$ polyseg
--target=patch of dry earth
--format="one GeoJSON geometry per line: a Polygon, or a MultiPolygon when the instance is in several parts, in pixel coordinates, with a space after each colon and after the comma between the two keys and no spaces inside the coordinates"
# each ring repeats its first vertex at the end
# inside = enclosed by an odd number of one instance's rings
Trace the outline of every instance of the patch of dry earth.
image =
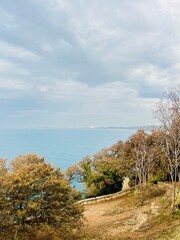
{"type": "Polygon", "coordinates": [[[114,237],[124,235],[132,235],[143,227],[145,227],[150,219],[157,214],[159,210],[158,202],[159,201],[155,199],[143,206],[135,207],[131,199],[131,194],[129,197],[125,196],[111,201],[98,203],[86,206],[84,215],[87,220],[86,228],[90,234],[99,233],[100,236],[110,236],[114,237]]]}

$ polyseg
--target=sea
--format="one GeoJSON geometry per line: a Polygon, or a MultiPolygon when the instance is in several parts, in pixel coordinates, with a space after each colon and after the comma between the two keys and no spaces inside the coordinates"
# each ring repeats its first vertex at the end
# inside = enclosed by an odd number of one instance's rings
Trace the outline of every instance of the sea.
{"type": "Polygon", "coordinates": [[[69,167],[74,164],[81,160],[88,155],[92,155],[104,148],[109,147],[114,144],[118,141],[121,140],[125,141],[131,135],[135,132],[135,130],[129,129],[87,129],[80,129],[0,129],[0,158],[6,158],[8,162],[13,159],[20,154],[36,153],[40,157],[45,157],[46,162],[50,163],[56,167],[60,167],[63,173],[69,167]]]}

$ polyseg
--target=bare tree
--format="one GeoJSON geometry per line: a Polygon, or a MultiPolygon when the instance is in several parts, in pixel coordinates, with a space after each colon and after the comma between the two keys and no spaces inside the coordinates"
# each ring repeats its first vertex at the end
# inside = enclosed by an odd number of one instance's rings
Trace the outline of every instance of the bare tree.
{"type": "Polygon", "coordinates": [[[162,150],[164,151],[166,158],[166,164],[165,162],[166,169],[171,178],[171,180],[173,184],[173,201],[172,206],[174,210],[176,197],[177,187],[177,178],[179,181],[178,192],[180,189],[180,86],[179,86],[174,89],[172,89],[164,93],[163,97],[156,106],[154,113],[155,118],[157,118],[161,124],[161,126],[164,132],[164,136],[161,141],[162,150]]]}
{"type": "Polygon", "coordinates": [[[135,162],[135,165],[137,176],[139,180],[139,184],[141,185],[141,184],[145,186],[147,182],[148,178],[148,175],[153,167],[155,158],[157,154],[155,147],[152,141],[151,135],[147,134],[143,129],[139,130],[130,138],[130,139],[133,146],[133,154],[135,162]]]}

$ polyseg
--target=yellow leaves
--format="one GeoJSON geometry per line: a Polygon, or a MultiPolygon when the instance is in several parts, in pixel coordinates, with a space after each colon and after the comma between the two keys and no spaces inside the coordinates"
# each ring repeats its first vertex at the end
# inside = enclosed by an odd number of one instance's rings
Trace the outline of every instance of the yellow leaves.
{"type": "Polygon", "coordinates": [[[0,158],[0,176],[7,173],[6,163],[6,159],[0,158]]]}
{"type": "Polygon", "coordinates": [[[40,203],[38,201],[34,202],[36,201],[32,202],[28,202],[27,207],[29,210],[40,210],[40,203]]]}
{"type": "Polygon", "coordinates": [[[17,212],[17,217],[20,222],[24,217],[26,213],[26,209],[18,209],[17,212]]]}
{"type": "Polygon", "coordinates": [[[59,229],[65,229],[68,225],[71,230],[81,223],[80,218],[82,211],[77,205],[74,205],[74,199],[68,182],[60,171],[60,169],[55,169],[49,164],[45,164],[44,158],[40,158],[32,153],[26,156],[24,155],[19,156],[10,163],[10,171],[6,170],[5,165],[5,161],[0,161],[0,170],[3,169],[2,174],[0,174],[1,181],[0,190],[0,209],[1,213],[0,222],[0,238],[3,231],[6,231],[5,226],[9,230],[10,228],[12,232],[18,229],[25,232],[28,227],[28,230],[38,226],[40,227],[45,223],[49,226],[54,227],[55,226],[59,229]],[[75,223],[71,219],[80,219],[75,223]],[[72,212],[73,208],[77,210],[72,212]],[[63,222],[65,217],[65,223],[63,222]]]}

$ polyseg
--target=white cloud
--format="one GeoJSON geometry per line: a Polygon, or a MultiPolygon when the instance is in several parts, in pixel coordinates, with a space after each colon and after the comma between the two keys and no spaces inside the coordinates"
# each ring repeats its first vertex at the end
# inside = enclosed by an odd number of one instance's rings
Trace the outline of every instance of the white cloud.
{"type": "MultiPolygon", "coordinates": [[[[43,111],[43,118],[48,118],[48,114],[54,116],[58,115],[58,121],[63,118],[65,124],[67,119],[81,123],[88,122],[88,116],[94,117],[97,122],[103,121],[109,123],[116,124],[121,121],[134,122],[148,122],[151,114],[151,110],[165,88],[173,87],[179,82],[180,68],[180,0],[156,0],[148,1],[140,0],[136,1],[128,0],[93,0],[89,1],[77,0],[47,0],[45,5],[43,0],[33,0],[25,4],[17,0],[18,9],[12,8],[4,2],[5,10],[0,9],[5,19],[0,19],[7,23],[4,27],[4,35],[0,41],[0,89],[7,97],[7,91],[14,91],[13,95],[20,99],[26,99],[29,104],[32,100],[35,106],[41,101],[39,109],[43,111]]],[[[32,110],[28,108],[28,114],[32,114],[32,110]]]]}
{"type": "MultiPolygon", "coordinates": [[[[11,61],[0,59],[0,73],[2,73],[6,75],[12,74],[15,75],[21,75],[19,76],[25,75],[25,76],[29,74],[28,70],[24,69],[17,64],[12,61],[11,61]]],[[[1,77],[0,79],[2,79],[2,74],[1,77]]]]}
{"type": "MultiPolygon", "coordinates": [[[[180,30],[180,2],[176,0],[169,2],[169,0],[155,0],[147,2],[143,0],[137,1],[107,1],[99,2],[92,0],[91,2],[78,0],[75,5],[73,1],[56,0],[54,7],[57,15],[63,12],[66,16],[68,20],[67,27],[74,35],[78,43],[95,64],[99,64],[102,69],[111,77],[106,81],[129,81],[129,85],[133,81],[141,82],[153,87],[159,85],[169,87],[172,82],[176,85],[179,72],[172,71],[180,60],[179,46],[180,30]],[[141,73],[140,80],[137,79],[137,74],[129,74],[132,69],[141,69],[145,73],[141,73]],[[151,76],[144,76],[149,73],[151,76]]],[[[96,83],[99,84],[99,78],[96,83]]],[[[53,11],[53,6],[51,10],[53,11]]]]}
{"type": "Polygon", "coordinates": [[[140,82],[138,83],[144,84],[151,87],[160,87],[162,90],[165,89],[172,87],[174,87],[178,84],[179,80],[179,71],[177,70],[177,66],[168,69],[164,69],[154,65],[148,64],[144,65],[141,65],[138,67],[130,69],[129,72],[130,79],[133,81],[140,82]],[[176,67],[176,71],[174,73],[174,71],[176,67]]]}
{"type": "Polygon", "coordinates": [[[0,90],[16,90],[25,91],[30,89],[31,88],[31,84],[27,82],[26,84],[24,81],[20,81],[15,79],[10,79],[2,78],[4,79],[0,79],[0,90]]]}
{"type": "Polygon", "coordinates": [[[169,84],[169,77],[167,71],[161,69],[156,66],[154,66],[150,64],[146,65],[131,69],[130,71],[130,75],[133,80],[135,79],[138,82],[146,84],[149,86],[164,86],[162,85],[168,86],[169,84]]]}
{"type": "Polygon", "coordinates": [[[14,16],[3,9],[0,8],[0,24],[1,28],[3,28],[11,30],[11,31],[17,29],[18,27],[18,25],[17,25],[15,16],[14,16]]]}
{"type": "Polygon", "coordinates": [[[43,42],[42,46],[42,50],[46,52],[52,52],[54,49],[51,45],[45,42],[43,42]]]}
{"type": "Polygon", "coordinates": [[[12,45],[2,41],[0,41],[0,51],[1,57],[12,58],[26,60],[36,60],[36,61],[40,59],[40,57],[36,54],[32,52],[21,47],[16,47],[12,45]]]}
{"type": "Polygon", "coordinates": [[[127,99],[133,97],[131,96],[136,97],[137,95],[136,91],[133,90],[127,87],[125,83],[117,82],[106,83],[92,87],[80,82],[78,82],[71,80],[59,80],[51,79],[51,83],[41,84],[40,83],[38,87],[39,91],[47,97],[47,96],[51,99],[61,99],[73,101],[88,101],[88,98],[91,98],[91,101],[97,102],[97,99],[102,99],[104,102],[113,100],[118,99],[127,99]]]}

